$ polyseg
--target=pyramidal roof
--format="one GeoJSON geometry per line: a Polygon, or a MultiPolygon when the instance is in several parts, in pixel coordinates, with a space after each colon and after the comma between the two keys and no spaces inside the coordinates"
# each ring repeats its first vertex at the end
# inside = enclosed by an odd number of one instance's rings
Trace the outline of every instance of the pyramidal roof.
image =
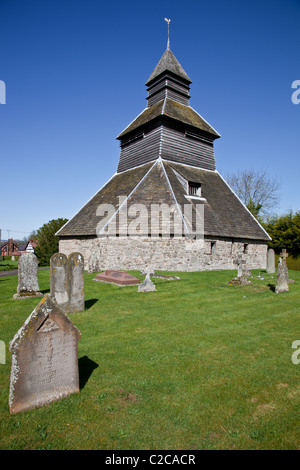
{"type": "MultiPolygon", "coordinates": [[[[121,207],[119,197],[125,198],[127,206],[141,202],[147,210],[141,217],[149,220],[149,227],[152,227],[151,210],[151,205],[165,203],[170,206],[175,205],[189,231],[190,221],[186,219],[183,213],[184,204],[204,203],[204,235],[249,239],[269,240],[269,237],[261,226],[234,194],[218,172],[202,170],[171,162],[157,161],[117,174],[68,222],[56,234],[62,237],[67,236],[96,236],[99,229],[99,217],[96,212],[100,204],[113,204],[116,213],[111,217],[110,222],[115,220],[121,207]],[[203,188],[203,201],[197,201],[188,198],[187,189],[183,187],[182,180],[195,182],[201,184],[203,188]]],[[[116,234],[124,234],[125,227],[119,225],[119,221],[116,221],[116,234]]],[[[164,227],[160,225],[156,228],[159,233],[163,233],[164,227]]],[[[127,226],[134,220],[128,215],[127,226]]],[[[172,234],[174,229],[171,223],[170,229],[172,234]]]]}
{"type": "Polygon", "coordinates": [[[161,74],[166,71],[169,71],[173,73],[182,78],[190,83],[192,83],[189,77],[182,67],[177,59],[170,49],[167,49],[156,66],[154,70],[148,79],[146,85],[150,83],[161,74]]]}

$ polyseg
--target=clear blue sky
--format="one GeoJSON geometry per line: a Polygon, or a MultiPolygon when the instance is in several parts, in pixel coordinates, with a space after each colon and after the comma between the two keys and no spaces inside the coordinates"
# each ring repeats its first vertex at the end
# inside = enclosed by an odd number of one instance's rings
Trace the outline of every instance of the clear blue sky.
{"type": "Polygon", "coordinates": [[[249,168],[266,169],[281,182],[281,205],[273,210],[279,214],[290,210],[300,210],[299,172],[300,168],[300,106],[292,103],[292,82],[300,79],[300,37],[299,32],[300,0],[259,0],[169,1],[159,0],[143,1],[61,0],[0,0],[0,42],[1,46],[0,79],[6,83],[6,105],[0,105],[1,209],[0,225],[3,240],[7,238],[7,230],[15,238],[21,238],[50,220],[60,217],[71,218],[116,171],[119,154],[119,143],[115,138],[146,106],[146,81],[166,48],[167,26],[164,17],[171,18],[171,49],[192,80],[190,104],[222,135],[215,144],[217,168],[225,176],[232,171],[249,168]]]}

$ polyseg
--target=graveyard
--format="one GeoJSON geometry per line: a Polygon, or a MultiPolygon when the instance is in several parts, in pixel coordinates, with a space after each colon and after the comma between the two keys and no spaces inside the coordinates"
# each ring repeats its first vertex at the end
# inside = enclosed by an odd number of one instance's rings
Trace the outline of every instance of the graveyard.
{"type": "MultiPolygon", "coordinates": [[[[289,278],[296,282],[289,284],[289,291],[276,294],[276,273],[270,274],[263,270],[252,270],[251,284],[239,285],[230,282],[237,274],[235,270],[190,273],[158,271],[154,277],[150,271],[128,271],[142,283],[149,279],[156,289],[140,293],[137,285],[119,285],[103,282],[95,282],[95,273],[84,272],[84,308],[70,309],[70,302],[60,306],[66,310],[64,322],[55,307],[46,322],[39,323],[38,330],[48,332],[62,322],[64,331],[72,323],[78,343],[79,389],[54,401],[21,412],[9,413],[10,378],[12,355],[18,353],[15,336],[29,316],[38,319],[43,312],[41,297],[29,296],[20,300],[13,298],[18,288],[18,276],[0,277],[0,324],[1,338],[6,346],[6,362],[0,365],[0,385],[1,449],[207,449],[299,449],[297,422],[299,414],[299,365],[292,363],[292,343],[299,338],[300,273],[289,269],[289,278]]],[[[44,296],[50,293],[50,270],[38,271],[38,291],[44,296]]],[[[67,265],[63,275],[69,276],[71,261],[61,260],[55,266],[67,265]]],[[[64,366],[63,362],[58,366],[57,378],[61,377],[64,366]]]]}

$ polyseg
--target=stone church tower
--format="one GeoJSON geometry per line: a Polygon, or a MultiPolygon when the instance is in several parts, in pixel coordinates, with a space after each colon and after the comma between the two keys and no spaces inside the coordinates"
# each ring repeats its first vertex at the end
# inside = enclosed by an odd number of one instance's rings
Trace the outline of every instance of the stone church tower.
{"type": "Polygon", "coordinates": [[[216,169],[214,150],[214,140],[220,137],[217,131],[189,105],[191,80],[169,48],[170,43],[147,81],[147,107],[118,136],[121,148],[117,172],[57,234],[59,238],[59,250],[67,255],[75,251],[81,252],[85,260],[85,267],[91,271],[110,269],[132,270],[144,268],[150,262],[157,270],[178,271],[193,271],[223,269],[231,269],[235,267],[237,257],[242,257],[250,268],[265,268],[266,262],[267,243],[270,238],[263,228],[234,193],[216,169]],[[169,210],[169,217],[162,218],[163,209],[169,210]]]}

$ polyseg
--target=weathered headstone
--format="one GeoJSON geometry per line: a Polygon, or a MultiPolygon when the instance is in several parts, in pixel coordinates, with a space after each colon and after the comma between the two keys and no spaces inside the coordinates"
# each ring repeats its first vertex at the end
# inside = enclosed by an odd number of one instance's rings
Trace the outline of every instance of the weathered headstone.
{"type": "Polygon", "coordinates": [[[81,336],[79,331],[53,300],[50,294],[46,294],[11,341],[9,348],[12,353],[12,361],[9,400],[10,413],[13,414],[31,409],[57,400],[79,391],[78,352],[78,342],[81,336]]]}
{"type": "Polygon", "coordinates": [[[266,271],[268,274],[272,274],[275,273],[275,253],[273,249],[271,247],[267,252],[267,266],[266,271]]]}
{"type": "Polygon", "coordinates": [[[12,297],[15,299],[21,299],[31,297],[41,297],[44,295],[39,291],[38,274],[38,260],[35,254],[27,252],[21,255],[18,262],[18,280],[17,293],[12,297]]]}
{"type": "Polygon", "coordinates": [[[287,256],[288,258],[288,254],[284,248],[280,254],[277,271],[277,281],[275,291],[275,293],[287,292],[289,291],[289,287],[288,283],[289,281],[288,274],[288,270],[286,260],[287,256]]]}
{"type": "Polygon", "coordinates": [[[152,274],[154,274],[154,270],[153,267],[150,266],[145,269],[147,270],[143,271],[146,273],[146,276],[144,280],[138,287],[138,292],[145,292],[156,291],[156,287],[154,283],[151,281],[150,276],[152,274]]]}
{"type": "Polygon", "coordinates": [[[62,253],[57,253],[52,256],[50,260],[50,291],[54,300],[65,313],[72,313],[84,310],[85,303],[84,300],[84,261],[83,256],[79,253],[75,252],[70,254],[68,258],[62,253]]]}
{"type": "Polygon", "coordinates": [[[82,255],[78,252],[74,252],[69,255],[68,260],[68,287],[69,301],[68,312],[78,312],[84,310],[85,305],[84,296],[84,260],[82,255]]]}
{"type": "Polygon", "coordinates": [[[232,280],[227,283],[230,285],[238,285],[243,286],[248,284],[252,284],[252,282],[247,278],[251,276],[251,272],[248,269],[246,265],[246,261],[245,260],[244,261],[240,255],[235,261],[235,265],[236,263],[238,268],[237,271],[237,277],[233,278],[232,280]]]}
{"type": "Polygon", "coordinates": [[[242,270],[242,277],[251,277],[252,274],[248,267],[246,263],[244,265],[243,263],[242,270]]]}
{"type": "Polygon", "coordinates": [[[68,259],[66,255],[62,253],[56,253],[51,257],[50,262],[50,291],[51,295],[60,308],[64,311],[67,311],[69,303],[68,282],[68,259]]]}
{"type": "Polygon", "coordinates": [[[91,254],[88,261],[88,265],[87,269],[89,273],[98,272],[102,270],[103,268],[101,265],[101,258],[100,249],[95,248],[91,253],[91,254]]]}
{"type": "Polygon", "coordinates": [[[0,340],[0,364],[6,364],[6,347],[4,341],[0,340]]]}

